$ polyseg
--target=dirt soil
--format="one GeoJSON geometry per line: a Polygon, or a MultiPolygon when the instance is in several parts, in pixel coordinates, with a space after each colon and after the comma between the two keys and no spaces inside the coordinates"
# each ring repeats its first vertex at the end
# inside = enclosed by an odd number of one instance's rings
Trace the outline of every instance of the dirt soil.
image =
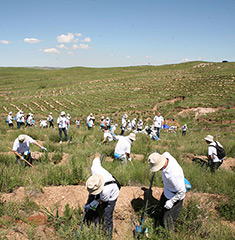
{"type": "MultiPolygon", "coordinates": [[[[223,163],[218,170],[221,168],[229,170],[233,170],[235,167],[235,158],[229,157],[225,157],[223,163]]],[[[207,162],[208,160],[207,161],[207,156],[201,156],[193,154],[187,154],[186,158],[183,160],[187,161],[192,162],[193,159],[198,158],[203,160],[207,162]]]]}
{"type": "MultiPolygon", "coordinates": [[[[4,201],[14,201],[18,202],[24,200],[25,196],[29,196],[31,200],[35,201],[40,207],[44,206],[49,209],[59,205],[59,215],[61,216],[66,204],[68,203],[70,207],[78,208],[80,206],[82,209],[85,204],[88,196],[88,193],[85,186],[79,185],[77,186],[58,186],[44,187],[42,192],[38,192],[30,190],[26,190],[25,188],[21,187],[13,191],[13,193],[3,194],[1,199],[4,201]]],[[[134,228],[133,219],[136,215],[132,206],[133,201],[144,200],[144,190],[140,187],[132,187],[122,187],[117,202],[114,213],[114,239],[127,239],[127,236],[131,236],[132,232],[134,228]]],[[[200,203],[200,207],[208,207],[208,203],[210,203],[210,211],[215,211],[215,207],[219,200],[219,196],[211,194],[187,193],[184,203],[185,204],[193,197],[197,198],[200,203]]],[[[27,219],[37,219],[39,223],[35,231],[41,234],[42,227],[45,238],[41,235],[40,239],[54,239],[56,238],[48,235],[53,235],[53,231],[47,228],[45,223],[47,219],[46,216],[43,217],[42,213],[37,213],[27,219]]],[[[14,239],[27,239],[26,229],[25,223],[19,222],[19,228],[16,228],[18,232],[14,234],[14,230],[10,230],[7,236],[9,240],[14,239]]],[[[152,192],[155,199],[159,200],[163,189],[154,187],[152,192]]]]}

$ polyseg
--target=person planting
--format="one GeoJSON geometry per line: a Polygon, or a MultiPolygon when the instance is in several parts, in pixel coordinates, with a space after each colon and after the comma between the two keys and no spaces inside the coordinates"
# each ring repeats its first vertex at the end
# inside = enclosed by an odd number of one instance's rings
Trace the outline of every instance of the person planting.
{"type": "Polygon", "coordinates": [[[13,144],[13,151],[14,151],[19,154],[16,158],[16,163],[18,163],[20,159],[23,160],[27,160],[30,164],[29,165],[26,161],[26,166],[30,166],[31,163],[32,165],[32,159],[31,155],[30,148],[29,149],[30,144],[33,144],[37,146],[43,150],[46,151],[48,150],[46,148],[42,146],[32,138],[30,136],[26,135],[19,135],[15,140],[13,144]],[[20,158],[19,155],[23,157],[20,158]]]}
{"type": "Polygon", "coordinates": [[[181,211],[186,191],[184,179],[184,175],[183,171],[181,167],[173,156],[172,157],[170,153],[166,152],[162,154],[157,153],[153,153],[148,157],[148,161],[150,168],[150,172],[156,172],[160,170],[162,171],[162,176],[164,187],[164,189],[160,199],[160,206],[162,207],[161,216],[161,225],[168,230],[172,230],[174,223],[179,215],[180,211],[181,211]]]}
{"type": "Polygon", "coordinates": [[[110,239],[112,238],[113,226],[113,214],[114,210],[119,194],[119,184],[115,178],[105,169],[101,165],[100,157],[97,154],[93,161],[91,169],[92,176],[89,177],[86,183],[86,187],[89,193],[87,204],[85,205],[86,217],[87,222],[93,222],[97,224],[102,222],[102,215],[103,217],[104,229],[106,233],[110,239]]]}
{"type": "Polygon", "coordinates": [[[67,118],[65,117],[65,113],[63,110],[57,120],[58,128],[59,128],[60,144],[62,144],[62,133],[63,131],[66,138],[66,141],[69,142],[67,132],[67,118]]]}

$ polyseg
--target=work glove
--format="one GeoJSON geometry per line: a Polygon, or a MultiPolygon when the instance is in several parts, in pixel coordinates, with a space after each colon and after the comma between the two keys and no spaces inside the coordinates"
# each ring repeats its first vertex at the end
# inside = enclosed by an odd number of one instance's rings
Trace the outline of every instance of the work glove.
{"type": "Polygon", "coordinates": [[[24,157],[21,157],[20,160],[24,160],[24,157]]]}
{"type": "Polygon", "coordinates": [[[171,200],[167,200],[164,206],[164,208],[169,209],[171,209],[172,208],[174,204],[172,200],[170,199],[171,200]]]}
{"type": "Polygon", "coordinates": [[[132,159],[130,156],[128,159],[131,163],[132,159]]]}
{"type": "Polygon", "coordinates": [[[90,204],[90,209],[94,211],[95,211],[99,204],[100,203],[96,200],[93,200],[90,204]]]}
{"type": "Polygon", "coordinates": [[[87,213],[90,209],[90,204],[87,204],[87,206],[86,204],[84,208],[85,210],[87,213]]]}
{"type": "Polygon", "coordinates": [[[43,147],[41,149],[47,152],[47,148],[43,147]]]}
{"type": "Polygon", "coordinates": [[[29,152],[27,151],[25,151],[23,155],[27,156],[29,152]]]}

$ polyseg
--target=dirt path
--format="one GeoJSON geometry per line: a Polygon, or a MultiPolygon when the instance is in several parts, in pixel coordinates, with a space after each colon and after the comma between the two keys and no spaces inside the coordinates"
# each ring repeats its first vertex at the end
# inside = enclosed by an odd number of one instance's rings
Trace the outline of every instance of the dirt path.
{"type": "Polygon", "coordinates": [[[156,103],[152,110],[155,111],[157,110],[158,105],[166,103],[173,103],[177,101],[183,101],[184,99],[184,97],[183,96],[179,96],[181,97],[177,97],[169,100],[166,100],[156,103]]]}

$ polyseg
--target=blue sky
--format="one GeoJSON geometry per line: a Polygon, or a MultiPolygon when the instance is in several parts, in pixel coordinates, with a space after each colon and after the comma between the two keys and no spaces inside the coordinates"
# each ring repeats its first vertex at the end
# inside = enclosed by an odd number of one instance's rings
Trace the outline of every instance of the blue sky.
{"type": "Polygon", "coordinates": [[[83,66],[88,67],[102,67],[148,65],[158,65],[198,60],[218,62],[223,60],[234,61],[235,57],[235,0],[177,0],[73,0],[2,0],[0,6],[0,66],[40,66],[63,67],[83,66]]]}

